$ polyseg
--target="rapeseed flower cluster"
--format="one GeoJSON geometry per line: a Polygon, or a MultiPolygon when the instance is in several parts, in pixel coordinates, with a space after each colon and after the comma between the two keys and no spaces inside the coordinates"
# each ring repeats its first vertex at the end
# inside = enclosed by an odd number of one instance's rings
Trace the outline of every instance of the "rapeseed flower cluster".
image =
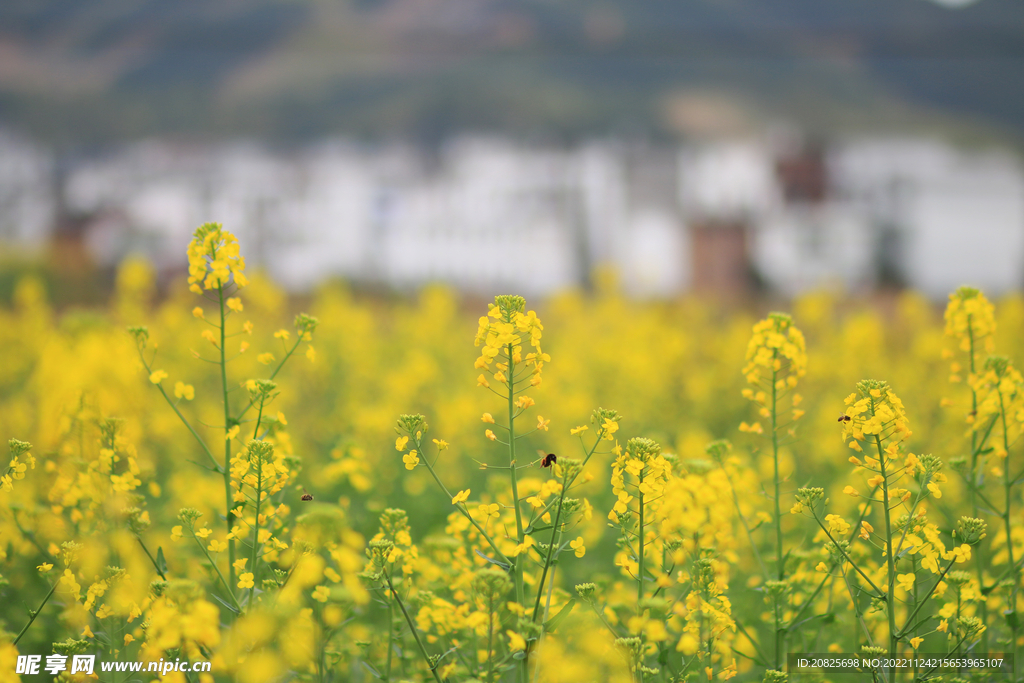
{"type": "MultiPolygon", "coordinates": [[[[200,295],[204,290],[220,289],[232,283],[239,288],[245,287],[249,282],[244,273],[245,267],[245,259],[240,253],[240,246],[236,237],[222,228],[219,223],[206,223],[198,228],[188,248],[189,279],[190,290],[200,295]]],[[[241,311],[241,304],[236,300],[229,300],[228,306],[234,310],[241,311]]]]}

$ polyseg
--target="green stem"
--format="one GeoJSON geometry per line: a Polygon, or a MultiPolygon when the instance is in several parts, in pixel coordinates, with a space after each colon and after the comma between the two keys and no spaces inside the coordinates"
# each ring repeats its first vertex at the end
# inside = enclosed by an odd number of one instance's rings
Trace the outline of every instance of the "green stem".
{"type": "Polygon", "coordinates": [[[488,639],[488,683],[494,683],[493,641],[494,631],[494,597],[493,593],[489,593],[489,609],[488,616],[489,620],[488,639]]]}
{"type": "Polygon", "coordinates": [[[156,571],[162,579],[166,581],[167,579],[164,573],[161,569],[156,561],[153,557],[140,536],[137,534],[135,534],[136,538],[153,565],[156,571]]]}
{"type": "Polygon", "coordinates": [[[769,661],[768,656],[761,650],[760,646],[754,638],[749,633],[738,619],[734,619],[734,622],[737,628],[747,639],[747,640],[752,646],[757,654],[761,659],[761,661],[756,663],[765,665],[767,668],[769,661]]]}
{"type": "Polygon", "coordinates": [[[768,571],[766,566],[763,561],[752,536],[752,532],[745,516],[741,510],[739,501],[732,478],[723,462],[721,468],[725,475],[729,485],[737,515],[746,533],[747,538],[753,554],[758,565],[766,580],[769,578],[768,571]]]}
{"type": "MultiPolygon", "coordinates": [[[[843,572],[843,576],[844,582],[847,588],[848,594],[854,607],[855,616],[865,634],[868,644],[873,646],[873,641],[871,631],[864,619],[858,600],[858,596],[856,595],[850,582],[850,577],[847,572],[843,572]]],[[[857,642],[856,633],[856,627],[854,627],[854,642],[857,642]]]]}
{"type": "MultiPolygon", "coordinates": [[[[642,605],[644,593],[643,586],[645,567],[644,497],[642,491],[645,467],[642,467],[639,474],[638,493],[639,525],[638,530],[639,534],[638,541],[638,563],[637,616],[642,617],[643,609],[642,605]]],[[[638,678],[640,683],[644,681],[643,662],[643,636],[642,632],[638,636],[640,640],[640,646],[639,655],[641,660],[637,668],[638,678]]]]}
{"type": "Polygon", "coordinates": [[[249,590],[249,596],[248,605],[251,610],[253,601],[255,588],[255,583],[257,579],[257,564],[259,560],[258,550],[259,548],[259,534],[260,522],[259,518],[261,505],[262,491],[262,476],[263,464],[260,460],[257,464],[259,471],[257,477],[254,528],[254,534],[252,543],[251,558],[251,571],[253,575],[253,585],[249,590]]]}
{"type": "Polygon", "coordinates": [[[885,599],[885,594],[881,590],[856,564],[852,559],[840,545],[836,538],[832,536],[831,531],[814,515],[815,520],[826,534],[828,538],[832,541],[833,545],[852,567],[872,588],[879,599],[885,599]]]}
{"type": "Polygon", "coordinates": [[[29,620],[11,644],[15,647],[34,622],[38,615],[55,591],[60,582],[59,578],[51,587],[49,591],[35,611],[31,613],[29,620]]]}
{"type": "MultiPolygon", "coordinates": [[[[1003,516],[1005,528],[1009,567],[1016,567],[1013,548],[1011,519],[1012,489],[1013,484],[1009,474],[1009,447],[1004,398],[1001,389],[997,389],[1000,401],[1000,411],[1003,435],[1003,446],[1005,454],[1004,477],[1005,505],[1003,516]]],[[[1014,571],[1013,584],[1010,591],[1010,597],[1007,617],[1011,627],[1011,650],[1016,658],[1017,646],[1017,598],[1019,583],[1019,573],[1014,571]]]]}
{"type": "Polygon", "coordinates": [[[644,528],[645,524],[644,515],[644,497],[641,488],[644,481],[644,467],[639,473],[638,496],[639,525],[638,530],[638,582],[637,605],[637,615],[641,616],[641,606],[640,604],[643,599],[643,580],[645,569],[645,539],[644,528]]]}
{"type": "Polygon", "coordinates": [[[537,587],[537,593],[533,612],[532,621],[536,623],[539,614],[539,610],[543,589],[545,583],[555,547],[559,529],[564,498],[566,492],[568,475],[568,467],[566,470],[560,495],[547,553],[544,564],[540,581],[537,587]]]}
{"type": "MultiPolygon", "coordinates": [[[[795,616],[791,618],[788,625],[786,626],[787,632],[795,626],[799,625],[798,623],[808,608],[812,605],[814,600],[831,577],[831,570],[839,563],[833,559],[830,566],[829,573],[824,577],[810,597],[803,604],[795,616]]],[[[868,510],[866,507],[861,513],[856,523],[852,528],[850,536],[851,541],[857,534],[861,524],[867,515],[868,510]]],[[[870,494],[873,498],[874,490],[870,494]]]]}
{"type": "MultiPolygon", "coordinates": [[[[980,489],[977,474],[978,457],[980,449],[977,445],[977,434],[972,425],[971,436],[971,452],[970,475],[971,480],[970,493],[972,512],[972,517],[980,518],[977,500],[976,489],[980,489]]],[[[972,315],[967,314],[967,328],[969,340],[969,365],[970,373],[973,377],[975,371],[975,344],[972,315]]],[[[983,547],[979,544],[976,549],[975,558],[975,566],[979,587],[984,587],[984,569],[986,565],[986,560],[984,556],[983,547]]],[[[987,603],[985,599],[979,601],[979,610],[981,614],[982,623],[988,626],[988,618],[987,603]]],[[[976,420],[978,404],[977,394],[972,385],[971,391],[972,403],[972,414],[976,420]]],[[[988,628],[982,631],[981,652],[988,652],[988,628]]]]}
{"type": "MultiPolygon", "coordinates": [[[[221,472],[221,465],[216,460],[207,444],[196,431],[171,399],[161,384],[156,385],[165,400],[189,431],[202,448],[214,466],[215,470],[221,472]]],[[[140,349],[140,358],[147,372],[151,375],[152,371],[151,364],[147,363],[140,349]]]]}
{"type": "MultiPolygon", "coordinates": [[[[456,505],[457,510],[473,525],[490,546],[492,550],[501,561],[510,567],[513,566],[512,560],[505,556],[497,546],[490,534],[487,533],[483,526],[478,523],[467,510],[464,504],[456,505]]],[[[425,465],[427,469],[443,492],[449,500],[453,497],[450,492],[440,479],[430,462],[428,458],[424,457],[421,462],[425,465]]],[[[415,441],[417,450],[423,454],[422,442],[418,439],[415,441]]]]}
{"type": "Polygon", "coordinates": [[[385,682],[391,683],[392,661],[392,654],[394,647],[393,639],[394,621],[393,608],[394,604],[393,600],[388,600],[388,625],[387,648],[386,673],[385,682]]]}
{"type": "Polygon", "coordinates": [[[924,605],[950,570],[955,565],[955,559],[953,559],[942,572],[932,587],[920,602],[916,606],[914,610],[908,617],[903,628],[905,629],[898,634],[898,639],[901,639],[908,634],[904,631],[913,625],[913,620],[924,605]]]}
{"type": "MultiPolygon", "coordinates": [[[[548,584],[547,592],[542,619],[543,624],[547,622],[549,618],[554,585],[556,568],[552,568],[551,573],[551,578],[548,584]]],[[[534,668],[533,683],[537,683],[541,670],[539,661],[534,668]]],[[[560,547],[562,544],[562,533],[560,530],[554,544],[560,547]]],[[[546,633],[543,630],[538,641],[538,647],[544,638],[546,633]]]]}
{"type": "MultiPolygon", "coordinates": [[[[516,450],[514,390],[514,373],[515,369],[514,348],[512,344],[507,344],[506,351],[508,361],[506,382],[507,390],[510,482],[517,529],[517,541],[520,545],[524,543],[525,537],[518,491],[516,456],[516,450]]],[[[523,564],[526,556],[522,553],[515,558],[513,565],[517,604],[525,604],[525,593],[523,581],[523,564]]],[[[523,658],[518,661],[518,676],[520,683],[528,683],[528,651],[523,658]]]]}
{"type": "Polygon", "coordinates": [[[40,544],[34,532],[25,529],[18,519],[17,510],[12,508],[11,511],[11,518],[14,522],[16,527],[23,537],[28,539],[39,551],[44,558],[49,556],[50,554],[47,549],[40,544]]]}
{"type": "MultiPolygon", "coordinates": [[[[781,493],[778,440],[777,429],[777,387],[778,375],[775,365],[778,359],[778,352],[776,348],[773,352],[771,408],[771,425],[774,471],[774,503],[775,513],[774,518],[776,534],[776,556],[778,580],[785,581],[785,573],[780,499],[781,493]]],[[[775,613],[775,670],[781,670],[781,664],[784,635],[783,630],[780,625],[778,609],[775,613]]]]}
{"type": "MultiPolygon", "coordinates": [[[[886,473],[885,453],[882,447],[880,438],[876,433],[875,437],[877,450],[879,458],[880,472],[883,479],[882,483],[885,530],[885,544],[888,575],[886,598],[886,607],[889,629],[889,657],[895,657],[898,641],[895,623],[895,565],[893,553],[891,516],[889,506],[889,494],[886,473]]],[[[889,667],[889,683],[895,682],[896,667],[889,667]]],[[[874,412],[874,406],[872,401],[872,415],[874,412]]]]}
{"type": "Polygon", "coordinates": [[[415,625],[393,585],[390,575],[385,570],[383,573],[393,597],[398,604],[403,614],[421,653],[432,675],[437,683],[442,683],[442,682],[420,638],[415,625]]]}
{"type": "Polygon", "coordinates": [[[242,609],[235,595],[232,584],[228,584],[225,580],[216,561],[212,558],[203,542],[197,537],[191,528],[190,533],[203,552],[209,562],[215,570],[221,583],[223,585],[236,609],[241,613],[242,609]]]}
{"type": "MultiPolygon", "coordinates": [[[[259,518],[261,505],[262,491],[262,475],[263,463],[260,461],[257,482],[255,512],[255,524],[251,555],[251,571],[253,575],[254,584],[250,589],[248,604],[251,609],[254,596],[255,587],[255,583],[258,578],[258,565],[259,557],[258,553],[259,543],[259,532],[260,522],[259,518]]],[[[253,441],[257,438],[262,417],[262,413],[267,394],[261,394],[259,408],[253,435],[253,441]]]]}
{"type": "Polygon", "coordinates": [[[265,400],[265,396],[261,396],[260,405],[252,438],[254,440],[256,440],[258,436],[262,417],[262,412],[264,405],[265,400]]]}
{"type": "MultiPolygon", "coordinates": [[[[235,571],[234,564],[236,557],[235,541],[231,534],[234,522],[233,505],[233,497],[231,485],[231,439],[225,438],[225,450],[223,468],[223,477],[225,493],[226,507],[225,513],[227,532],[229,536],[228,542],[229,580],[231,586],[235,585],[235,571]]],[[[219,311],[220,315],[220,359],[219,363],[221,372],[225,433],[229,431],[233,424],[230,414],[226,368],[225,344],[226,338],[226,316],[223,284],[218,286],[219,311]]],[[[235,592],[231,591],[232,597],[235,592]]]]}
{"type": "MultiPolygon", "coordinates": [[[[279,373],[298,347],[302,341],[302,334],[298,334],[296,341],[292,348],[288,351],[268,378],[270,380],[274,380],[279,373]]],[[[235,423],[241,422],[240,421],[252,406],[251,402],[246,405],[235,419],[235,423]]]]}

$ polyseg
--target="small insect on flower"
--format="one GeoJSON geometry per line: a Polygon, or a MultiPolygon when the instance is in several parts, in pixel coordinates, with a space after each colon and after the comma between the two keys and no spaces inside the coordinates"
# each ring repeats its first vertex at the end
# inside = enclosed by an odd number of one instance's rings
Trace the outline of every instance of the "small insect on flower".
{"type": "Polygon", "coordinates": [[[549,454],[544,454],[541,460],[541,466],[545,468],[549,468],[552,464],[557,462],[557,456],[553,453],[547,453],[549,454]]]}
{"type": "Polygon", "coordinates": [[[838,419],[837,418],[837,422],[847,422],[851,421],[852,418],[844,413],[841,413],[838,419]]]}
{"type": "Polygon", "coordinates": [[[307,492],[305,488],[303,488],[303,495],[301,496],[301,500],[307,502],[314,500],[314,496],[311,494],[307,492]]]}

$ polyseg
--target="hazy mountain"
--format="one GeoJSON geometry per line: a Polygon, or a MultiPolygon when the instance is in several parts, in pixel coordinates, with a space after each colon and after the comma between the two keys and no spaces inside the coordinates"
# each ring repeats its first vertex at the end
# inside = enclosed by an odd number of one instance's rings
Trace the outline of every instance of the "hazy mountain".
{"type": "Polygon", "coordinates": [[[0,119],[55,142],[78,143],[154,134],[261,135],[285,140],[340,132],[434,137],[465,128],[567,136],[596,133],[699,134],[742,129],[774,117],[790,118],[814,130],[927,126],[1024,138],[1024,4],[1019,0],[984,0],[957,10],[924,0],[616,0],[603,1],[404,0],[6,0],[0,3],[0,119]]]}

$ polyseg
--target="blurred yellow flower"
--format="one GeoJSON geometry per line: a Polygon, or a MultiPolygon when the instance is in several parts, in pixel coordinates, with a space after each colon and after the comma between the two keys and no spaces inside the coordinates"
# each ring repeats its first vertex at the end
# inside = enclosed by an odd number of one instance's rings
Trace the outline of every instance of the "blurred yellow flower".
{"type": "Polygon", "coordinates": [[[179,398],[183,398],[190,401],[194,399],[194,387],[179,381],[175,383],[174,392],[175,397],[179,398]]]}
{"type": "Polygon", "coordinates": [[[523,637],[519,634],[511,630],[507,630],[506,632],[509,639],[509,648],[513,651],[523,651],[526,647],[526,643],[523,637]]]}

